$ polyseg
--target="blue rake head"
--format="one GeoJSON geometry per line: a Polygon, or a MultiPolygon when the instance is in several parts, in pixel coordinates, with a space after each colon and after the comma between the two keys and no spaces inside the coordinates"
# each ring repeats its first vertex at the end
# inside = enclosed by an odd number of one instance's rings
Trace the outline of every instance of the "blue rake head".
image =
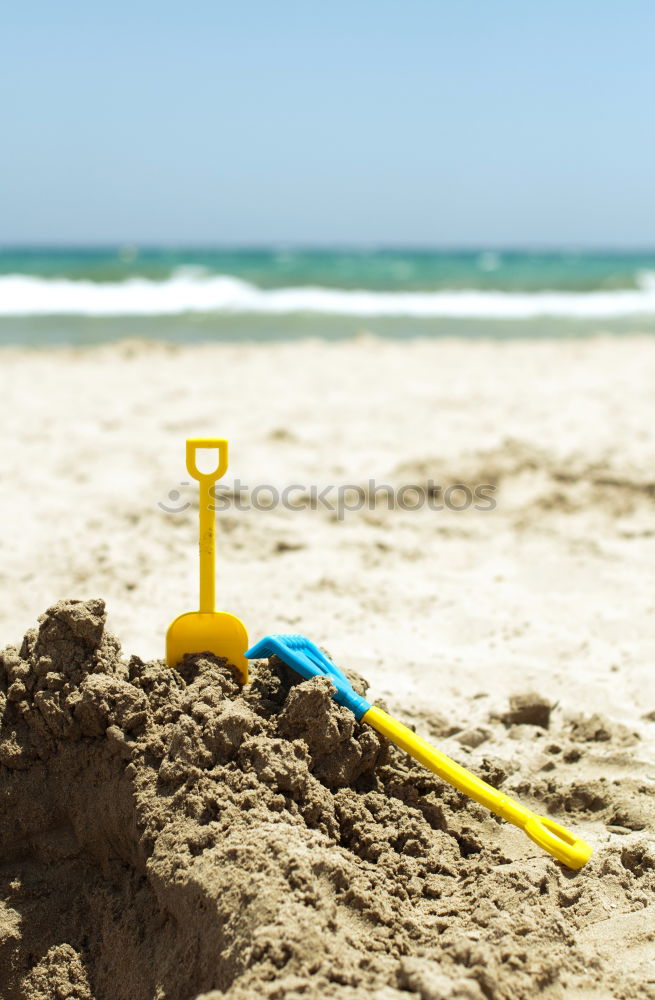
{"type": "Polygon", "coordinates": [[[267,658],[275,654],[290,667],[306,679],[317,676],[325,676],[329,678],[336,690],[333,698],[339,704],[351,710],[359,722],[372,705],[355,692],[344,674],[317,646],[304,636],[296,634],[278,634],[266,637],[255,644],[244,654],[247,659],[267,658]]]}

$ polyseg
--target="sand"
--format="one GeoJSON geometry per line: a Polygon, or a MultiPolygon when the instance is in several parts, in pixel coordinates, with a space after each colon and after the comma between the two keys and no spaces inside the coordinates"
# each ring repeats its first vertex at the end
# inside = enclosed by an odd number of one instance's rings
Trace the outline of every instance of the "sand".
{"type": "Polygon", "coordinates": [[[593,933],[618,910],[624,919],[614,932],[624,949],[633,945],[641,956],[653,938],[655,851],[641,832],[655,819],[655,798],[637,782],[562,782],[560,776],[598,740],[617,750],[635,741],[631,733],[582,720],[548,733],[518,734],[527,744],[539,736],[547,766],[525,769],[525,746],[508,765],[485,757],[481,770],[497,782],[539,799],[571,824],[591,817],[641,833],[597,855],[584,872],[572,873],[542,856],[517,858],[514,833],[421,768],[332,701],[329,680],[320,677],[303,683],[276,658],[255,664],[249,686],[241,689],[230,666],[212,657],[190,656],[177,670],[120,656],[119,642],[104,630],[104,604],[98,601],[55,604],[16,649],[3,651],[1,674],[0,792],[5,806],[0,827],[3,868],[0,937],[0,991],[5,1000],[58,998],[148,1000],[154,997],[331,997],[511,998],[593,988],[601,975],[614,997],[648,996],[649,986],[607,961],[606,936],[593,933]]]}
{"type": "Polygon", "coordinates": [[[303,631],[370,683],[369,695],[491,782],[575,828],[595,846],[589,867],[571,876],[507,824],[500,824],[392,751],[376,752],[343,786],[325,768],[343,766],[339,749],[325,755],[302,728],[302,699],[324,720],[322,731],[340,733],[339,709],[312,690],[302,695],[294,730],[284,705],[263,711],[256,694],[238,695],[211,662],[174,679],[158,664],[141,665],[117,654],[97,604],[95,630],[64,643],[65,657],[44,673],[28,641],[17,680],[3,679],[1,997],[185,998],[226,988],[230,996],[653,997],[655,946],[651,938],[655,693],[654,340],[600,337],[568,343],[377,342],[167,348],[136,343],[88,350],[4,351],[2,357],[3,492],[0,495],[0,644],[18,643],[43,610],[65,597],[106,601],[110,630],[142,663],[161,656],[165,628],[176,613],[196,607],[195,494],[184,482],[183,442],[190,435],[221,434],[231,439],[230,479],[250,485],[370,483],[496,486],[494,511],[389,510],[382,499],[341,519],[326,509],[219,512],[219,608],[240,614],[254,639],[273,631],[303,631]],[[197,718],[187,700],[207,683],[207,705],[249,712],[244,741],[270,740],[268,769],[256,754],[231,757],[210,712],[197,718]],[[230,803],[228,833],[205,813],[207,794],[230,803]],[[75,706],[89,703],[87,725],[57,706],[64,688],[75,706]],[[249,849],[226,856],[232,835],[249,849]],[[178,488],[182,513],[165,513],[178,488]],[[202,761],[190,758],[209,739],[202,761]]]}

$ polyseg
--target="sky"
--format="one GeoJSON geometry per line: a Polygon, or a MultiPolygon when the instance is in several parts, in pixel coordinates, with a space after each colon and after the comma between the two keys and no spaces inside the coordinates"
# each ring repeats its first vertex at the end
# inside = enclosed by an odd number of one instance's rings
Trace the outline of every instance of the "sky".
{"type": "Polygon", "coordinates": [[[546,4],[520,0],[297,0],[241,0],[238,4],[212,0],[118,0],[105,4],[21,0],[0,14],[0,244],[239,244],[631,247],[655,245],[655,4],[650,0],[551,0],[546,4]]]}

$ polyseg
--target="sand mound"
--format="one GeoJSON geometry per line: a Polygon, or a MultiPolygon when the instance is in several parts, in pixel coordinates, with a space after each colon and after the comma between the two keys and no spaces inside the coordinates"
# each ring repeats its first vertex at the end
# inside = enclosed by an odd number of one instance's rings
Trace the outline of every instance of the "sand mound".
{"type": "MultiPolygon", "coordinates": [[[[506,827],[386,744],[331,700],[328,681],[301,682],[277,659],[254,666],[251,684],[241,691],[227,665],[204,655],[189,658],[179,670],[121,657],[117,641],[106,632],[103,601],[58,603],[25,638],[20,650],[10,647],[0,656],[0,792],[4,806],[0,822],[0,996],[5,1000],[188,1000],[200,994],[274,998],[324,997],[434,1000],[560,996],[573,987],[591,989],[602,979],[617,997],[651,996],[642,978],[619,969],[599,925],[610,923],[621,951],[642,940],[655,884],[655,855],[637,831],[652,819],[652,798],[638,782],[563,781],[554,764],[536,775],[516,773],[512,786],[570,823],[584,816],[624,825],[624,836],[600,849],[583,873],[570,873],[526,843],[522,860],[507,852],[506,827]]],[[[552,759],[579,759],[595,733],[612,743],[612,727],[576,720],[562,734],[550,733],[552,759]]],[[[508,780],[502,766],[488,771],[497,781],[508,780]]]]}

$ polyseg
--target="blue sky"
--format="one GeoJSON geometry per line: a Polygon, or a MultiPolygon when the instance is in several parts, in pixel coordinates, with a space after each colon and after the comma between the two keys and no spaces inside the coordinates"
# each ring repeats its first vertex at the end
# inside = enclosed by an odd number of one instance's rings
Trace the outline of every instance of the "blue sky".
{"type": "Polygon", "coordinates": [[[652,246],[655,242],[655,73],[652,49],[655,32],[655,5],[649,0],[532,3],[527,0],[332,0],[328,3],[195,0],[179,3],[115,0],[110,5],[22,0],[0,16],[0,243],[109,242],[367,244],[652,246]]]}

